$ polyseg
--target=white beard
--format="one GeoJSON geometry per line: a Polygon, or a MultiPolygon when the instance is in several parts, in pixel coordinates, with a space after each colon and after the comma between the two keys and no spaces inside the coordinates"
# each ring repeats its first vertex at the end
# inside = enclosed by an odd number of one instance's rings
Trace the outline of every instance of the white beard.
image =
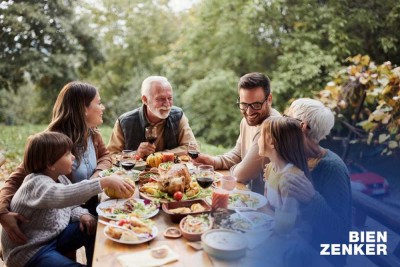
{"type": "Polygon", "coordinates": [[[171,110],[169,107],[168,109],[164,108],[154,109],[148,105],[147,107],[151,113],[152,113],[157,117],[161,119],[166,119],[168,117],[171,110]],[[165,111],[169,111],[166,113],[161,113],[160,110],[165,111]]]}

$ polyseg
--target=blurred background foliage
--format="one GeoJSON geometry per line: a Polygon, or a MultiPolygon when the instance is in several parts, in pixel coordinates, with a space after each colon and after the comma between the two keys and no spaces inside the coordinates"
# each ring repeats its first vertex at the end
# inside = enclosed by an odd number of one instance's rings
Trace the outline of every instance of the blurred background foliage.
{"type": "MultiPolygon", "coordinates": [[[[93,84],[99,88],[106,107],[105,126],[112,126],[119,115],[140,105],[140,84],[147,75],[165,75],[173,84],[175,104],[184,108],[196,136],[206,143],[230,147],[234,145],[238,134],[239,111],[235,106],[238,78],[245,73],[256,71],[266,73],[272,79],[273,105],[281,112],[294,98],[322,96],[318,93],[335,77],[336,73],[348,65],[347,58],[358,54],[367,55],[379,65],[389,60],[394,69],[400,62],[400,33],[397,29],[400,16],[400,2],[396,0],[303,0],[197,0],[191,8],[177,12],[168,0],[89,0],[83,1],[61,0],[13,1],[9,0],[0,2],[0,122],[9,125],[32,123],[46,124],[50,121],[51,108],[59,91],[66,82],[73,80],[83,80],[93,84]]],[[[370,103],[372,114],[379,105],[379,101],[370,103]]],[[[348,137],[348,127],[336,132],[348,137]]],[[[338,112],[348,116],[345,109],[332,107],[338,112]]],[[[356,121],[353,126],[362,130],[356,121]]]]}

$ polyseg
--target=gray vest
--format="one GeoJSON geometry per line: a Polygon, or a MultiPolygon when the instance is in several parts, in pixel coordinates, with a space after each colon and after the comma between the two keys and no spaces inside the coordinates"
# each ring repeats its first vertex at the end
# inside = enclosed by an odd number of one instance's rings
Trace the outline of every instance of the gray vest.
{"type": "MultiPolygon", "coordinates": [[[[145,116],[144,111],[144,105],[141,107],[123,114],[119,118],[119,122],[123,132],[125,144],[125,149],[133,150],[137,150],[141,142],[146,142],[145,135],[145,128],[150,125],[145,116]]],[[[164,132],[164,139],[165,149],[172,149],[178,147],[179,144],[178,141],[179,134],[178,129],[180,121],[183,115],[183,112],[181,108],[173,106],[168,117],[167,116],[164,132]]]]}

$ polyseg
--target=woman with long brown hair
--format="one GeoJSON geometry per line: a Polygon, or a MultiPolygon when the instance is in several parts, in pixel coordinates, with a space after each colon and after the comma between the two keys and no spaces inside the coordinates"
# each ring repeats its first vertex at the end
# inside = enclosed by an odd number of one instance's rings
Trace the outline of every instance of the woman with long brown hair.
{"type": "MultiPolygon", "coordinates": [[[[70,82],[63,87],[58,96],[53,109],[52,120],[46,130],[63,133],[73,141],[72,152],[76,158],[73,165],[72,171],[67,177],[74,183],[87,179],[98,177],[100,171],[112,167],[111,156],[106,148],[101,136],[96,127],[102,124],[102,117],[104,109],[98,90],[93,86],[89,84],[80,82],[70,82]]],[[[27,240],[26,236],[21,232],[18,226],[18,222],[27,220],[15,212],[9,212],[9,206],[13,196],[22,183],[24,179],[28,174],[22,164],[10,176],[6,181],[4,186],[0,192],[0,222],[12,241],[19,243],[25,243],[27,240]]],[[[85,203],[84,207],[88,208],[91,213],[95,215],[95,210],[98,200],[97,195],[85,203]]],[[[121,179],[119,182],[119,192],[131,192],[134,188],[129,184],[121,179]]]]}

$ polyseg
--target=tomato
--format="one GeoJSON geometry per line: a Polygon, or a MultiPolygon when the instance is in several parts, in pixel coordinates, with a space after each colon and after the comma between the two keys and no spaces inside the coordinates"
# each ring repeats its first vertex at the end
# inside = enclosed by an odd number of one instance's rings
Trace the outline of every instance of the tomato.
{"type": "Polygon", "coordinates": [[[174,200],[179,201],[183,198],[183,193],[180,191],[176,191],[178,192],[175,192],[173,196],[174,200]]]}
{"type": "Polygon", "coordinates": [[[118,226],[123,226],[125,224],[129,224],[129,220],[123,219],[118,222],[118,226]]]}

